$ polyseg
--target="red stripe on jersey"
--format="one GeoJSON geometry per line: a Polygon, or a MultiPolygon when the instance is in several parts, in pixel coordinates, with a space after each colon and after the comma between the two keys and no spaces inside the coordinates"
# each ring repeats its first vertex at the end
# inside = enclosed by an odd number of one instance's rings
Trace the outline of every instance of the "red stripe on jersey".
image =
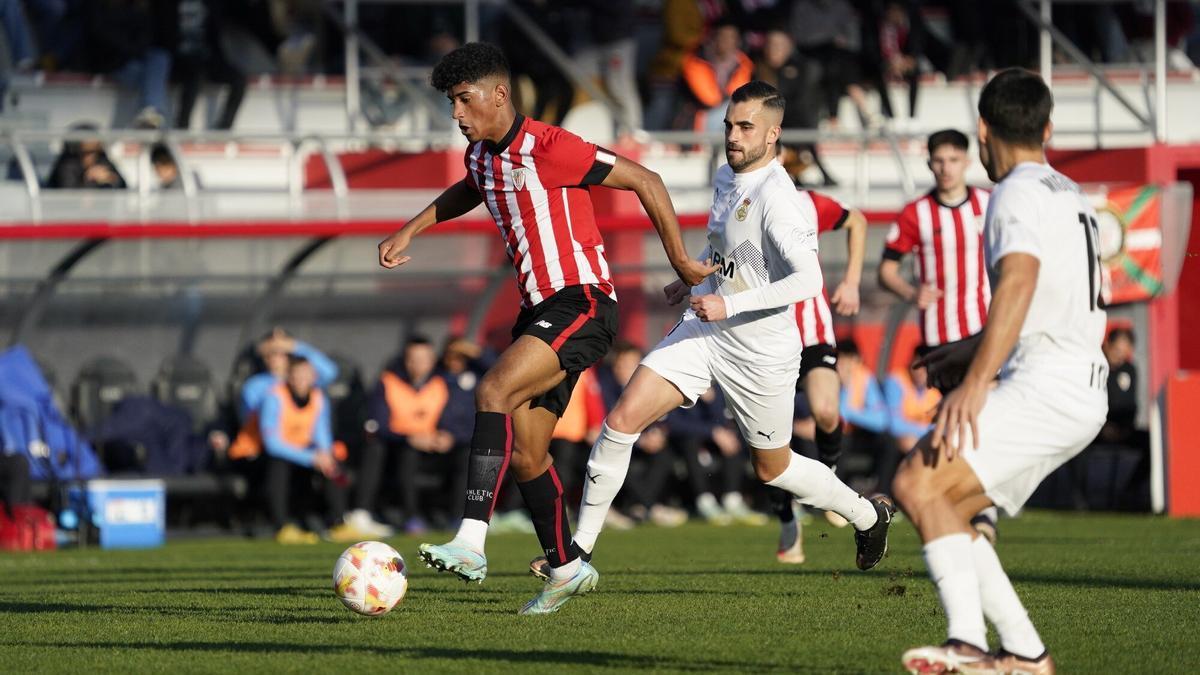
{"type": "Polygon", "coordinates": [[[513,251],[513,263],[518,272],[518,286],[522,299],[522,303],[527,306],[531,304],[531,299],[526,288],[521,270],[524,259],[524,255],[519,248],[520,237],[513,226],[513,220],[505,194],[503,190],[504,182],[501,158],[485,152],[480,155],[486,163],[486,169],[489,173],[488,180],[485,185],[491,184],[492,189],[485,189],[485,193],[490,205],[494,204],[498,218],[498,223],[513,251]]]}
{"type": "Polygon", "coordinates": [[[580,198],[571,199],[572,189],[566,188],[563,193],[565,211],[571,225],[574,240],[579,243],[588,262],[592,272],[599,281],[598,286],[605,294],[614,297],[615,287],[611,280],[606,260],[602,260],[603,254],[603,245],[590,203],[580,198]]]}
{"type": "Polygon", "coordinates": [[[592,294],[589,286],[582,286],[584,293],[589,302],[589,308],[587,312],[581,314],[565,329],[555,338],[551,345],[552,348],[556,353],[566,341],[573,335],[589,320],[595,317],[596,311],[596,302],[592,294]]]}
{"type": "Polygon", "coordinates": [[[970,335],[966,308],[968,281],[965,267],[966,257],[966,244],[965,239],[966,233],[960,208],[951,209],[956,239],[956,258],[957,296],[954,300],[951,311],[957,312],[958,318],[958,335],[947,336],[952,341],[962,339],[970,335]]]}
{"type": "MultiPolygon", "coordinates": [[[[934,201],[930,205],[930,211],[932,231],[932,237],[934,245],[935,273],[936,285],[940,290],[945,288],[944,250],[941,234],[942,223],[939,205],[934,201]]],[[[946,330],[945,309],[947,300],[944,296],[937,299],[933,309],[937,314],[937,321],[938,343],[945,342],[946,330]]]]}
{"type": "MultiPolygon", "coordinates": [[[[544,299],[558,290],[548,264],[559,256],[561,237],[555,236],[553,221],[545,204],[535,205],[533,186],[536,180],[536,167],[524,151],[524,146],[531,143],[534,138],[522,130],[517,134],[504,154],[509,162],[510,175],[516,177],[518,170],[524,172],[522,189],[517,189],[512,193],[517,204],[521,223],[530,247],[533,277],[536,287],[529,290],[531,294],[536,290],[544,299]],[[554,258],[548,257],[543,238],[548,233],[555,242],[554,258]]],[[[525,274],[520,282],[528,288],[530,279],[525,274]]],[[[545,199],[544,192],[538,198],[545,199]]]]}
{"type": "Polygon", "coordinates": [[[562,271],[565,286],[580,285],[582,281],[579,266],[575,256],[575,248],[576,242],[570,218],[566,212],[566,207],[563,203],[564,189],[546,191],[546,196],[550,219],[554,222],[560,222],[564,224],[562,229],[565,236],[556,237],[558,261],[562,271]]]}
{"type": "MultiPolygon", "coordinates": [[[[529,272],[520,276],[520,281],[533,301],[535,293],[541,296],[539,300],[543,300],[557,290],[551,282],[540,232],[541,225],[532,209],[526,210],[521,206],[521,195],[528,192],[528,177],[523,188],[510,193],[503,193],[502,197],[512,197],[512,202],[518,206],[518,212],[509,216],[514,229],[523,228],[531,263],[529,272]]],[[[509,163],[511,172],[513,148],[520,148],[527,134],[523,129],[517,133],[509,147],[502,154],[509,163]]],[[[504,184],[505,188],[517,186],[504,184]]],[[[546,223],[552,229],[553,224],[546,223]]]]}

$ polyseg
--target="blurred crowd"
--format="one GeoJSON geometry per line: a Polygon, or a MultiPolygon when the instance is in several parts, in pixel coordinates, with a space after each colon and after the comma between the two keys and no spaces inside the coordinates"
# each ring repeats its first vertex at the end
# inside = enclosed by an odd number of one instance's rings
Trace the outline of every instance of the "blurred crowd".
{"type": "MultiPolygon", "coordinates": [[[[848,97],[864,124],[877,125],[889,118],[917,115],[921,76],[936,74],[952,79],[1013,65],[1036,66],[1038,43],[1035,26],[1018,11],[1015,0],[542,0],[510,0],[567,58],[581,76],[594,80],[614,102],[622,129],[713,129],[729,93],[750,77],[776,82],[789,96],[788,127],[807,128],[837,124],[841,99],[848,97]],[[887,84],[907,87],[907,116],[900,116],[887,84]],[[871,90],[879,96],[878,105],[867,103],[871,90]]],[[[188,128],[200,89],[208,82],[226,87],[224,103],[209,125],[220,130],[232,127],[249,78],[259,75],[299,76],[344,73],[344,32],[338,3],[303,0],[0,0],[0,90],[13,73],[64,71],[104,75],[137,93],[140,107],[135,126],[188,128]]],[[[463,41],[464,8],[454,4],[360,3],[358,30],[396,65],[429,66],[463,41]]],[[[1153,55],[1153,1],[1130,0],[1108,4],[1064,4],[1054,7],[1054,24],[1090,58],[1099,63],[1147,63],[1153,55]]],[[[481,37],[503,47],[520,82],[517,93],[526,114],[557,124],[584,95],[502,6],[479,6],[481,37]]],[[[1196,2],[1173,0],[1168,3],[1167,37],[1172,68],[1190,69],[1200,50],[1195,24],[1196,2]]],[[[373,122],[388,123],[405,100],[402,90],[385,79],[364,81],[364,112],[373,122]]]]}
{"type": "MultiPolygon", "coordinates": [[[[463,338],[451,338],[440,351],[430,340],[414,334],[374,381],[365,383],[357,366],[275,328],[244,353],[235,368],[228,404],[222,405],[205,366],[184,356],[168,362],[146,395],[121,364],[105,359],[84,370],[71,392],[71,414],[110,475],[171,477],[208,476],[241,477],[248,489],[242,498],[208,495],[185,511],[219,516],[248,531],[269,532],[283,543],[310,543],[322,536],[346,541],[455,526],[462,513],[476,386],[495,354],[463,338]]],[[[714,524],[766,524],[771,498],[753,478],[748,454],[718,389],[711,389],[692,408],[674,410],[640,436],[627,482],[610,516],[609,527],[626,529],[645,523],[671,528],[695,517],[714,524]]],[[[864,494],[888,486],[902,457],[929,428],[941,394],[930,386],[915,353],[905,366],[880,377],[865,363],[853,338],[839,340],[837,370],[843,385],[839,409],[846,425],[839,474],[864,494]]],[[[1104,344],[1111,366],[1109,420],[1092,449],[1067,466],[1055,493],[1073,498],[1072,503],[1043,505],[1083,508],[1146,508],[1139,491],[1148,476],[1148,441],[1137,428],[1137,374],[1132,364],[1133,333],[1117,327],[1104,344]],[[1112,471],[1111,480],[1086,473],[1098,454],[1112,471]],[[1097,498],[1090,486],[1099,480],[1110,492],[1097,498]]],[[[570,504],[578,504],[588,455],[605,416],[644,355],[637,345],[619,341],[602,364],[584,373],[554,433],[551,449],[570,504]]],[[[0,501],[12,505],[31,501],[29,459],[15,448],[0,457],[0,501]]],[[[500,531],[533,531],[516,489],[504,485],[493,526],[500,531]]],[[[815,423],[802,389],[796,394],[792,450],[816,458],[815,423]]]]}

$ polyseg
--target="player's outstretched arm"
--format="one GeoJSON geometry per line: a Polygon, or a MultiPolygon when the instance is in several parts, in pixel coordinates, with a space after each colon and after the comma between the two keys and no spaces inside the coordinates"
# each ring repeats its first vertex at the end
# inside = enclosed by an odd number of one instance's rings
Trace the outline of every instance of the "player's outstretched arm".
{"type": "Polygon", "coordinates": [[[965,449],[968,430],[975,449],[979,447],[976,419],[983,406],[990,383],[1016,344],[1035,291],[1041,262],[1035,255],[1013,252],[998,260],[999,280],[994,289],[987,322],[982,332],[982,337],[962,384],[945,398],[939,412],[932,439],[934,448],[943,449],[949,460],[965,449]]]}
{"type": "Polygon", "coordinates": [[[689,256],[683,243],[676,214],[664,183],[658,174],[637,163],[618,156],[616,163],[601,184],[606,187],[633,191],[638,197],[644,209],[651,220],[662,242],[669,261],[681,280],[690,286],[695,286],[719,268],[708,261],[696,261],[689,256]]]}
{"type": "Polygon", "coordinates": [[[863,213],[857,209],[851,209],[843,226],[847,234],[848,255],[847,268],[844,278],[836,288],[831,299],[835,310],[842,316],[852,316],[858,313],[860,306],[860,296],[859,291],[865,258],[868,223],[863,213]]]}
{"type": "Polygon", "coordinates": [[[471,187],[464,178],[448,188],[414,218],[410,220],[398,231],[381,242],[378,247],[380,265],[385,268],[392,269],[409,261],[412,257],[403,255],[413,237],[435,224],[456,218],[469,212],[481,203],[482,199],[478,191],[471,187]]]}

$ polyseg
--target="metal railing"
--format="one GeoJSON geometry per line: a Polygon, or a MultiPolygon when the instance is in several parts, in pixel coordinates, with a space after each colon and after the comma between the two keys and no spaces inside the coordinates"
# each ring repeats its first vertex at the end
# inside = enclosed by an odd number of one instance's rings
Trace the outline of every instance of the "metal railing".
{"type": "MultiPolygon", "coordinates": [[[[1052,83],[1053,69],[1053,49],[1056,45],[1070,58],[1086,70],[1102,89],[1106,91],[1141,125],[1139,131],[1152,133],[1157,142],[1166,142],[1167,111],[1166,62],[1166,0],[1154,0],[1154,91],[1153,104],[1147,94],[1147,111],[1142,111],[1119,90],[1099,65],[1094,62],[1075,45],[1063,32],[1053,25],[1053,4],[1083,4],[1104,5],[1117,4],[1120,0],[1017,0],[1017,6],[1023,15],[1035,25],[1039,32],[1039,66],[1042,77],[1048,83],[1052,83]]],[[[1097,127],[1100,117],[1097,113],[1097,127]]]]}

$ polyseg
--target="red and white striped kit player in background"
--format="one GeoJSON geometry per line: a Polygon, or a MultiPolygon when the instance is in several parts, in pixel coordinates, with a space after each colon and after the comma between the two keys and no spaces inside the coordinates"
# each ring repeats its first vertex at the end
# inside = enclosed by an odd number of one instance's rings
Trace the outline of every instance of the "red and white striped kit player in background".
{"type": "MultiPolygon", "coordinates": [[[[819,234],[844,229],[847,235],[847,265],[845,275],[829,298],[826,288],[816,296],[796,305],[796,317],[803,345],[799,381],[804,389],[813,420],[813,438],[820,461],[835,469],[842,449],[842,422],[839,411],[841,384],[837,369],[837,355],[833,315],[854,316],[859,312],[859,289],[866,248],[867,222],[860,210],[850,208],[839,200],[817,192],[799,191],[798,196],[801,209],[816,226],[819,234]]],[[[772,490],[770,494],[773,508],[780,521],[781,529],[776,557],[779,562],[797,564],[805,561],[798,522],[795,518],[791,496],[781,490],[772,490]]]]}
{"type": "Polygon", "coordinates": [[[906,205],[889,231],[880,267],[880,284],[905,300],[917,304],[923,346],[929,348],[962,340],[978,333],[986,320],[990,289],[985,267],[982,234],[989,193],[985,190],[965,185],[965,172],[969,162],[967,136],[955,130],[943,130],[929,137],[930,167],[938,184],[930,193],[906,205]],[[913,253],[918,287],[911,286],[898,272],[899,261],[908,253],[913,253]]]}
{"type": "Polygon", "coordinates": [[[482,203],[494,219],[516,272],[523,305],[512,330],[513,341],[476,387],[476,413],[462,523],[453,541],[443,545],[421,544],[419,554],[427,564],[480,583],[488,571],[483,546],[496,497],[510,463],[551,570],[546,589],[523,608],[523,615],[555,612],[565,599],[593,589],[598,574],[574,550],[560,481],[549,455],[550,438],[581,372],[604,357],[617,333],[616,297],[592,207],[590,185],[635,191],[662,241],[669,260],[682,282],[693,287],[718,268],[687,255],[668,193],[659,175],[562,130],[520,116],[512,105],[509,63],[497,47],[471,42],[447,54],[432,71],[431,84],[450,99],[452,116],[470,144],[464,157],[466,174],[396,233],[379,244],[379,263],[389,270],[405,263],[412,238],[434,224],[462,216],[482,203]]]}
{"type": "MultiPolygon", "coordinates": [[[[991,292],[984,262],[983,228],[990,192],[966,185],[965,173],[970,162],[967,136],[953,128],[932,133],[928,139],[929,167],[935,178],[935,188],[926,195],[906,205],[888,235],[879,268],[879,284],[918,308],[922,343],[917,351],[923,356],[936,347],[959,344],[980,334],[986,321],[991,292]],[[912,286],[898,271],[901,261],[909,253],[913,253],[918,286],[912,286]]],[[[990,541],[995,542],[998,510],[989,506],[971,521],[973,526],[990,541]]],[[[944,383],[933,379],[930,384],[947,394],[955,383],[944,383]]]]}

